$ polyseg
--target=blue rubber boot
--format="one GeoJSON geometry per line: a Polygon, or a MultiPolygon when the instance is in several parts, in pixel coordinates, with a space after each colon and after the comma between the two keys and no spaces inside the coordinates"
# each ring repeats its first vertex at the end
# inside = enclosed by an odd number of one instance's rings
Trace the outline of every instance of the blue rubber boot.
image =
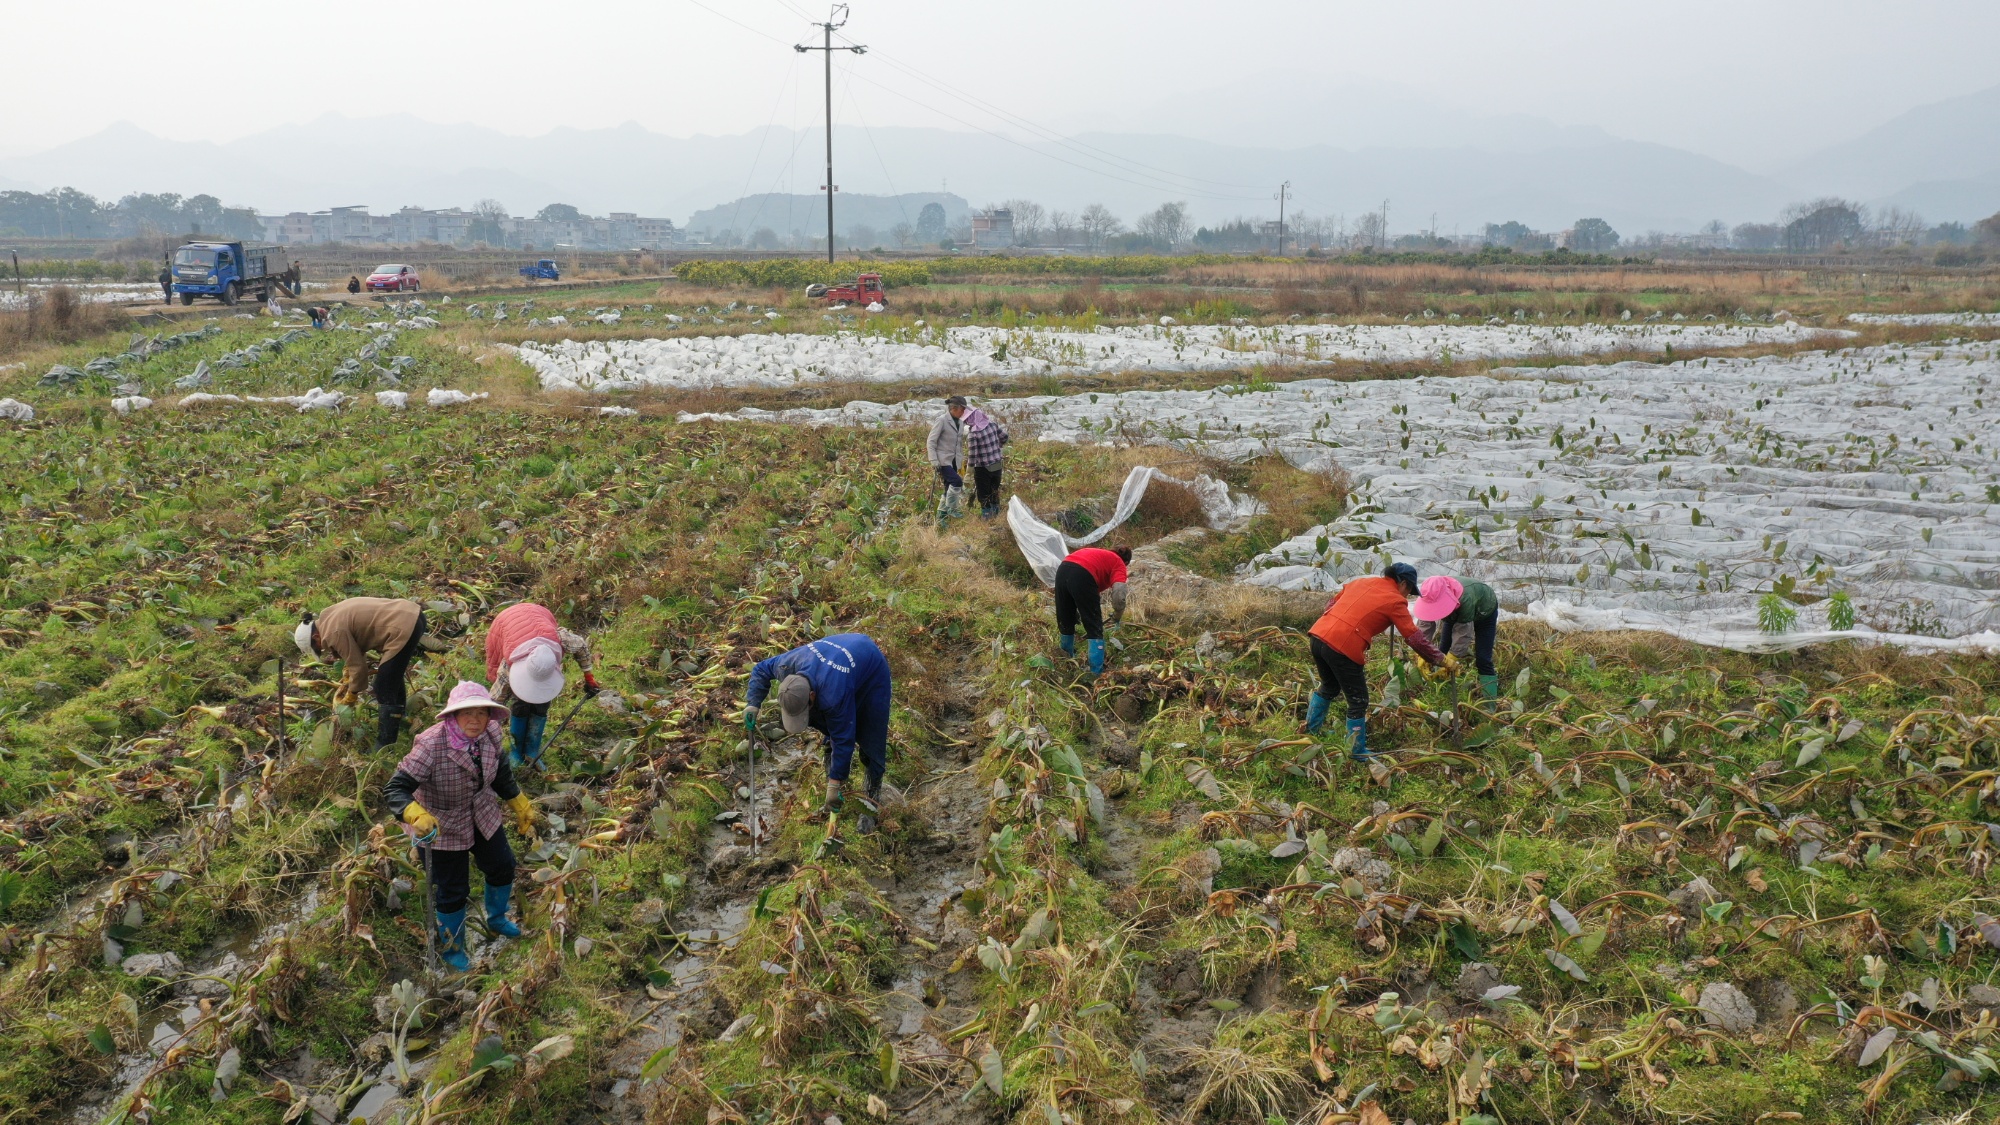
{"type": "Polygon", "coordinates": [[[1351,758],[1355,761],[1364,763],[1373,757],[1367,746],[1367,725],[1365,719],[1350,719],[1346,721],[1347,729],[1352,739],[1351,758]]]}
{"type": "Polygon", "coordinates": [[[1304,728],[1307,734],[1315,734],[1322,728],[1330,706],[1330,700],[1317,692],[1310,694],[1309,705],[1304,728]]]}
{"type": "Polygon", "coordinates": [[[546,716],[510,716],[510,764],[516,769],[534,767],[539,768],[543,735],[546,725],[546,716]]]}
{"type": "Polygon", "coordinates": [[[1101,675],[1105,666],[1105,642],[1101,639],[1091,638],[1088,642],[1088,657],[1091,676],[1101,675]]]}
{"type": "Polygon", "coordinates": [[[441,960],[453,970],[461,973],[469,971],[470,963],[464,940],[465,909],[447,913],[437,912],[437,930],[438,950],[441,960]]]}
{"type": "Polygon", "coordinates": [[[510,765],[517,770],[524,766],[524,749],[528,737],[529,717],[521,715],[510,716],[509,724],[510,748],[509,753],[510,765]]]}
{"type": "Polygon", "coordinates": [[[512,938],[522,937],[522,932],[509,916],[509,908],[511,897],[511,884],[498,886],[488,885],[484,891],[484,903],[489,931],[497,935],[512,938]]]}
{"type": "Polygon", "coordinates": [[[1066,634],[1059,635],[1059,643],[1062,650],[1066,655],[1074,657],[1075,653],[1075,638],[1074,634],[1066,634]]]}

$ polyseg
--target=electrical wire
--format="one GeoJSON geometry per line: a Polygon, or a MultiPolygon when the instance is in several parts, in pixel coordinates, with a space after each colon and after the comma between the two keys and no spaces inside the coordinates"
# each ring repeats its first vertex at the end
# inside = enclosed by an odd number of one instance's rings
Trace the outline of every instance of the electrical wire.
{"type": "MultiPolygon", "coordinates": [[[[1264,186],[1211,180],[1150,165],[1074,139],[956,88],[885,52],[871,48],[871,53],[913,78],[984,111],[1004,122],[1024,129],[1050,143],[1066,148],[1081,158],[1109,165],[1121,172],[1145,177],[1155,182],[1135,185],[1170,192],[1183,192],[1212,199],[1239,201],[1261,200],[1263,196],[1239,196],[1209,192],[1182,184],[1202,184],[1229,189],[1262,191],[1264,186]]],[[[774,0],[779,6],[817,26],[823,26],[788,0],[774,0]]],[[[835,31],[834,36],[853,46],[861,45],[843,33],[835,31]]],[[[1080,170],[1102,175],[1104,171],[1064,161],[1080,170]]],[[[966,127],[979,128],[957,117],[937,112],[966,127]]],[[[979,129],[991,136],[1001,136],[989,130],[979,129]]],[[[884,86],[889,93],[901,93],[884,86]]],[[[1128,185],[1136,181],[1120,179],[1128,185]]]]}
{"type": "MultiPolygon", "coordinates": [[[[1149,182],[1134,179],[1084,165],[959,117],[935,106],[929,106],[931,111],[968,128],[1040,156],[1094,175],[1150,190],[1195,196],[1211,200],[1232,201],[1263,200],[1262,196],[1240,196],[1190,189],[1184,186],[1165,183],[1156,179],[1149,182]]],[[[866,82],[890,94],[900,93],[892,88],[857,74],[854,80],[866,82]]]]}
{"type": "MultiPolygon", "coordinates": [[[[1043,139],[1069,149],[1086,158],[1116,165],[1125,165],[1124,171],[1157,176],[1169,181],[1180,180],[1227,188],[1261,191],[1262,185],[1217,181],[1176,172],[1140,161],[1076,140],[954,87],[885,52],[870,50],[879,58],[914,78],[991,114],[1002,121],[1030,131],[1043,139]]],[[[848,39],[845,35],[836,32],[836,38],[848,39]]]]}
{"type": "MultiPolygon", "coordinates": [[[[852,85],[848,83],[845,87],[845,93],[856,117],[861,122],[864,133],[868,140],[882,170],[892,198],[896,200],[899,211],[902,215],[905,224],[910,224],[911,220],[901,194],[897,191],[885,160],[881,154],[872,129],[868,124],[861,109],[860,99],[855,96],[852,85]]],[[[852,76],[843,70],[843,80],[852,76]]]]}
{"type": "MultiPolygon", "coordinates": [[[[786,199],[786,225],[789,231],[792,227],[792,210],[795,182],[790,178],[794,173],[797,157],[808,136],[806,131],[798,127],[800,113],[799,102],[802,96],[803,82],[793,83],[794,105],[791,127],[794,137],[790,152],[785,162],[775,174],[766,192],[759,194],[756,208],[748,225],[753,229],[776,192],[782,180],[788,190],[783,193],[786,199]]],[[[747,244],[751,235],[739,227],[736,232],[747,244]]],[[[740,215],[741,199],[736,213],[740,215]]]]}
{"type": "MultiPolygon", "coordinates": [[[[748,171],[731,217],[731,229],[741,229],[737,226],[743,201],[747,196],[771,132],[775,125],[776,114],[788,86],[793,87],[795,91],[799,60],[795,54],[784,81],[779,84],[777,96],[760,139],[757,152],[748,171]]],[[[797,116],[795,108],[794,121],[797,116]]]]}
{"type": "MultiPolygon", "coordinates": [[[[1179,181],[1239,189],[1258,190],[1257,185],[1234,184],[1175,173],[1071,140],[1036,123],[955,88],[885,53],[874,52],[877,56],[905,74],[1008,123],[1014,124],[1087,160],[1109,165],[1125,175],[1082,164],[949,113],[933,104],[930,110],[960,125],[1083,172],[1146,189],[1222,201],[1261,201],[1263,197],[1234,195],[1189,187],[1179,181]]],[[[690,4],[773,43],[786,41],[724,13],[699,0],[687,0],[690,4]]],[[[851,77],[899,97],[901,92],[857,73],[851,77]]],[[[776,1],[795,15],[804,14],[782,0],[776,1]]],[[[845,35],[835,34],[852,46],[860,45],[845,35]]]]}
{"type": "Polygon", "coordinates": [[[761,37],[780,43],[786,43],[786,41],[765,31],[760,30],[715,9],[700,0],[687,0],[687,2],[715,16],[761,37]]]}

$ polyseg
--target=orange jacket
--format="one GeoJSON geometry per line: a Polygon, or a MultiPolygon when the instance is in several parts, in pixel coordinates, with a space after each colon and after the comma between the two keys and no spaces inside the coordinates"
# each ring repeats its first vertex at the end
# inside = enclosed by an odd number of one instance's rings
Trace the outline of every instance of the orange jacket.
{"type": "Polygon", "coordinates": [[[1374,636],[1392,625],[1397,628],[1417,653],[1431,663],[1443,663],[1443,654],[1417,630],[1404,595],[1393,579],[1378,576],[1355,579],[1344,585],[1309,632],[1357,664],[1365,664],[1367,647],[1374,636]]]}

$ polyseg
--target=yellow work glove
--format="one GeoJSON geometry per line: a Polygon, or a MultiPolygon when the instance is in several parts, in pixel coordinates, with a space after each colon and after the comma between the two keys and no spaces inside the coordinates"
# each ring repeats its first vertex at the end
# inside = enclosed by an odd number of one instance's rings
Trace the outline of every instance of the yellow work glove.
{"type": "Polygon", "coordinates": [[[1460,671],[1460,665],[1455,656],[1450,654],[1446,654],[1443,666],[1443,670],[1447,677],[1456,677],[1460,671]]]}
{"type": "Polygon", "coordinates": [[[525,793],[518,794],[504,803],[515,814],[517,830],[524,836],[533,836],[536,817],[535,809],[525,793]]]}
{"type": "Polygon", "coordinates": [[[344,685],[335,689],[333,701],[335,707],[354,707],[358,701],[358,694],[344,685]]]}
{"type": "Polygon", "coordinates": [[[405,807],[401,819],[417,832],[419,842],[427,843],[436,838],[439,827],[439,823],[435,817],[420,804],[413,800],[405,807]]]}

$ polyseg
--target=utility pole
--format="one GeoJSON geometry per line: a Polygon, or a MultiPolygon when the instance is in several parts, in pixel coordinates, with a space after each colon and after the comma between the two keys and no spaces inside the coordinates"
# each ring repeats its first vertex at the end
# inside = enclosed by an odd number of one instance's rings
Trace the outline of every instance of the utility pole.
{"type": "Polygon", "coordinates": [[[831,89],[831,56],[834,50],[850,51],[858,55],[868,50],[862,45],[835,47],[831,42],[832,33],[847,22],[849,5],[842,3],[833,6],[828,20],[819,25],[823,32],[823,45],[795,44],[795,50],[801,53],[821,49],[825,63],[826,180],[822,187],[827,196],[827,260],[831,264],[835,258],[834,217],[834,193],[836,189],[833,176],[831,89]]]}
{"type": "Polygon", "coordinates": [[[1282,183],[1276,196],[1279,203],[1277,242],[1277,256],[1282,257],[1284,253],[1285,235],[1285,205],[1289,187],[1289,181],[1282,183]]]}
{"type": "Polygon", "coordinates": [[[1378,234],[1380,249],[1386,250],[1388,243],[1387,215],[1389,210],[1389,199],[1384,199],[1381,210],[1381,222],[1378,234]]]}

